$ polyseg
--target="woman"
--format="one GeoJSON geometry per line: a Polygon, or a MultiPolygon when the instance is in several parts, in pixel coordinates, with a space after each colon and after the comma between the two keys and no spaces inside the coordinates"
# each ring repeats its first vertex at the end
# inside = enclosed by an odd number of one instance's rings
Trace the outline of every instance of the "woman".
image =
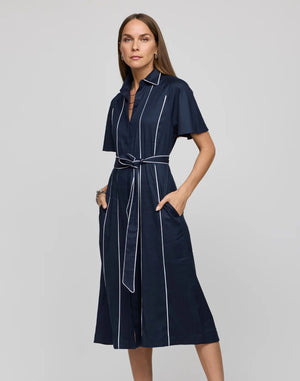
{"type": "Polygon", "coordinates": [[[183,80],[175,76],[160,29],[151,17],[141,13],[128,16],[120,27],[118,41],[119,67],[124,81],[119,93],[110,102],[102,150],[116,152],[115,162],[107,185],[97,192],[96,200],[99,206],[101,274],[98,310],[94,342],[113,345],[114,349],[128,349],[134,380],[152,380],[152,348],[180,344],[194,344],[207,377],[211,381],[220,381],[224,380],[219,339],[212,315],[197,278],[189,231],[183,213],[188,198],[208,169],[215,155],[215,148],[189,85],[183,80]],[[194,140],[200,151],[192,171],[183,184],[177,189],[169,165],[169,155],[179,135],[194,140]]]}

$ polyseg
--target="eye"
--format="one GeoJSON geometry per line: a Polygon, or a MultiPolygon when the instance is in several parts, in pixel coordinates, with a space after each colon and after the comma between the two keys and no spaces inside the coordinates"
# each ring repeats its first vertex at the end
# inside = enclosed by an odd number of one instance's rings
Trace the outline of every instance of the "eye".
{"type": "MultiPolygon", "coordinates": [[[[128,37],[124,37],[123,40],[124,42],[128,42],[126,41],[130,40],[132,39],[128,37]]],[[[148,40],[149,42],[149,38],[142,38],[142,40],[147,42],[148,40]]]]}

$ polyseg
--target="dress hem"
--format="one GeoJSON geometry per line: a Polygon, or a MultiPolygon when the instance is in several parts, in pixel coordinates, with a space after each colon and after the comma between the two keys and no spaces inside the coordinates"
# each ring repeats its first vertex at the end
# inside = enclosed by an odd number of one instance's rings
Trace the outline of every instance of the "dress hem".
{"type": "MultiPolygon", "coordinates": [[[[137,345],[133,345],[127,344],[118,346],[114,345],[113,341],[109,338],[94,338],[93,343],[99,344],[112,345],[113,345],[114,349],[134,349],[138,347],[149,347],[153,348],[158,347],[162,347],[178,345],[191,345],[204,344],[216,342],[219,342],[220,340],[218,336],[216,336],[208,338],[194,336],[190,338],[186,338],[170,337],[170,345],[165,342],[158,343],[154,344],[146,343],[141,342],[141,343],[137,345]]],[[[123,341],[122,339],[123,343],[124,344],[124,339],[123,341]]]]}

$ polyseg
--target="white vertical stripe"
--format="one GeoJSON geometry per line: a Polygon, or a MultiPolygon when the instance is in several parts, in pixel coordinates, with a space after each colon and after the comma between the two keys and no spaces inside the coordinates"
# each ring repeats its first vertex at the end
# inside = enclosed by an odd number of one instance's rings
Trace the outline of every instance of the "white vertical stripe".
{"type": "Polygon", "coordinates": [[[106,210],[106,212],[103,225],[103,229],[102,244],[103,250],[102,248],[103,258],[103,269],[105,285],[106,287],[106,283],[105,266],[105,247],[104,242],[105,232],[105,228],[107,216],[109,209],[111,198],[111,193],[112,183],[113,177],[111,180],[109,192],[109,198],[106,210]]]}
{"type": "MultiPolygon", "coordinates": [[[[128,210],[129,206],[129,201],[131,200],[132,202],[132,194],[134,191],[134,181],[135,177],[133,172],[132,182],[131,185],[130,192],[127,205],[126,207],[126,211],[127,219],[129,218],[129,214],[128,210]]],[[[134,168],[131,170],[134,171],[134,168]]],[[[131,205],[130,206],[131,208],[131,205]]]]}
{"type": "Polygon", "coordinates": [[[155,155],[156,151],[156,146],[158,131],[158,127],[160,122],[161,116],[165,103],[167,96],[168,95],[165,95],[163,103],[161,109],[157,123],[155,137],[154,146],[153,155],[155,155]]]}
{"type": "Polygon", "coordinates": [[[119,154],[118,139],[118,131],[120,119],[123,112],[125,100],[125,97],[123,100],[122,108],[120,112],[116,128],[116,150],[118,156],[119,154]]]}
{"type": "Polygon", "coordinates": [[[142,157],[141,146],[141,122],[144,111],[150,95],[152,91],[153,87],[153,85],[152,85],[149,91],[148,96],[146,100],[142,111],[139,119],[139,148],[140,158],[142,157]]]}
{"type": "MultiPolygon", "coordinates": [[[[164,253],[164,245],[163,234],[162,221],[162,217],[161,210],[159,211],[160,225],[161,233],[162,253],[163,262],[164,274],[165,285],[166,305],[167,325],[168,341],[168,345],[170,345],[169,323],[168,300],[168,290],[166,276],[165,260],[164,253]]],[[[162,113],[165,103],[167,96],[166,94],[164,98],[164,99],[159,116],[157,123],[155,137],[154,147],[153,151],[153,155],[155,155],[156,151],[157,138],[159,125],[162,113]]],[[[157,171],[156,164],[154,165],[155,171],[156,181],[158,200],[158,202],[160,202],[160,198],[158,182],[157,171]]]]}
{"type": "MultiPolygon", "coordinates": [[[[117,211],[118,227],[118,255],[119,275],[119,310],[118,329],[118,346],[120,349],[120,333],[121,315],[121,277],[120,270],[121,272],[120,266],[121,268],[120,259],[120,246],[119,227],[119,199],[117,196],[117,203],[118,207],[117,211]]],[[[120,119],[124,109],[125,99],[124,97],[123,101],[122,108],[120,112],[116,128],[116,150],[118,156],[119,154],[118,131],[120,119]]]]}
{"type": "MultiPolygon", "coordinates": [[[[122,281],[125,287],[132,293],[136,292],[135,291],[135,275],[136,257],[137,246],[136,244],[135,259],[134,269],[133,286],[133,291],[130,290],[124,282],[125,269],[126,255],[126,249],[128,233],[128,229],[129,225],[128,220],[128,216],[127,219],[127,225],[125,241],[124,256],[123,266],[123,270],[122,281]]],[[[135,183],[135,177],[136,173],[134,167],[133,169],[133,183],[135,183]]],[[[130,213],[129,213],[131,216],[131,212],[133,199],[132,197],[130,207],[130,213]]],[[[137,239],[138,241],[139,229],[139,219],[138,222],[137,227],[138,225],[137,239]]]]}
{"type": "MultiPolygon", "coordinates": [[[[159,210],[160,225],[161,235],[162,256],[163,262],[164,277],[165,285],[166,309],[167,328],[168,340],[168,345],[170,345],[169,323],[168,301],[168,292],[167,288],[166,271],[165,265],[164,248],[163,234],[162,223],[162,219],[161,210],[159,210]]],[[[156,184],[157,190],[158,202],[160,202],[160,197],[158,183],[157,175],[157,171],[156,164],[154,164],[155,173],[156,179],[156,184]]]]}
{"type": "Polygon", "coordinates": [[[140,229],[141,233],[140,234],[140,265],[141,283],[141,318],[140,316],[141,322],[141,337],[143,334],[143,318],[142,320],[143,312],[143,302],[142,283],[142,267],[143,269],[142,262],[142,201],[141,203],[142,197],[142,191],[141,193],[142,183],[141,181],[142,177],[142,165],[140,168],[140,188],[139,186],[140,192],[140,216],[141,220],[140,225],[141,223],[140,229]]]}
{"type": "Polygon", "coordinates": [[[121,284],[120,265],[120,246],[119,227],[120,223],[119,222],[119,198],[117,195],[117,225],[118,243],[118,263],[119,277],[118,275],[119,283],[119,309],[118,328],[118,348],[120,348],[120,332],[121,314],[121,284]]]}
{"type": "MultiPolygon", "coordinates": [[[[141,204],[142,192],[141,187],[142,189],[142,181],[141,183],[142,175],[142,166],[139,167],[140,172],[140,176],[138,180],[139,182],[139,202],[139,206],[141,222],[140,221],[141,226],[140,227],[141,231],[140,236],[140,264],[141,284],[141,290],[142,288],[142,267],[143,269],[142,262],[142,208],[141,204]]],[[[139,144],[140,158],[142,157],[141,148],[141,122],[143,113],[153,88],[153,84],[149,91],[148,96],[146,100],[139,120],[139,144]]],[[[142,289],[141,291],[141,318],[140,316],[141,322],[141,335],[142,337],[143,327],[143,321],[142,317],[143,313],[143,304],[142,289]]]]}

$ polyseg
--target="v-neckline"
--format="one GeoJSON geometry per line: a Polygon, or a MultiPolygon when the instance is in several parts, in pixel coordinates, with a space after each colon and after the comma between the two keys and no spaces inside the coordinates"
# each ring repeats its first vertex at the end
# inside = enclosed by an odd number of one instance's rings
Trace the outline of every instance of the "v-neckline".
{"type": "Polygon", "coordinates": [[[132,105],[132,109],[131,114],[129,119],[129,111],[130,97],[130,93],[131,89],[129,92],[129,97],[127,111],[127,115],[129,124],[129,126],[132,120],[132,117],[134,112],[134,108],[136,99],[136,95],[140,88],[140,84],[137,90],[134,95],[134,100],[132,105]]]}
{"type": "Polygon", "coordinates": [[[129,115],[129,103],[128,106],[128,119],[129,123],[131,123],[133,111],[134,109],[134,102],[133,105],[131,112],[131,115],[129,115]]]}

